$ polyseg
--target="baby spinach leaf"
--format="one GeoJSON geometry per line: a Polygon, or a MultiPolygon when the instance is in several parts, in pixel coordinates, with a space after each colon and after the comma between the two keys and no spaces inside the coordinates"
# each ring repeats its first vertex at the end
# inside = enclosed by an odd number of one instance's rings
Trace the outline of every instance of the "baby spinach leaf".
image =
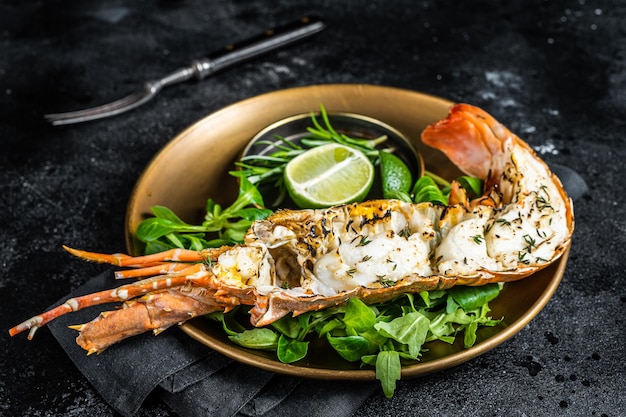
{"type": "Polygon", "coordinates": [[[272,325],[276,330],[290,338],[296,339],[300,333],[301,329],[302,329],[297,320],[294,319],[291,315],[287,315],[276,321],[272,325]]]}
{"type": "Polygon", "coordinates": [[[229,336],[229,339],[235,343],[241,346],[254,349],[273,351],[277,349],[279,339],[277,334],[269,328],[256,328],[249,330],[245,330],[242,332],[234,334],[229,336]]]}
{"type": "Polygon", "coordinates": [[[246,330],[236,319],[233,313],[224,313],[220,311],[211,313],[206,316],[216,321],[221,322],[223,328],[226,334],[230,336],[235,335],[246,330]]]}
{"type": "Polygon", "coordinates": [[[327,333],[327,339],[332,347],[345,359],[350,362],[355,362],[360,360],[362,356],[366,355],[372,352],[372,347],[370,343],[366,338],[357,335],[353,336],[334,337],[327,333]]]}
{"type": "Polygon", "coordinates": [[[437,204],[446,205],[448,201],[441,190],[430,176],[421,176],[416,182],[412,191],[414,203],[427,202],[432,202],[437,204]]]}
{"type": "Polygon", "coordinates": [[[148,254],[173,248],[183,248],[195,250],[200,250],[210,247],[218,247],[222,245],[231,245],[242,242],[246,233],[253,221],[263,219],[273,212],[264,208],[263,198],[259,191],[246,177],[240,179],[240,188],[238,197],[230,206],[225,209],[211,199],[207,200],[205,217],[201,225],[192,225],[185,222],[167,207],[157,205],[151,208],[154,216],[141,222],[136,232],[136,237],[147,245],[144,252],[148,254]]]}
{"type": "Polygon", "coordinates": [[[470,199],[481,195],[483,190],[483,186],[484,180],[475,177],[465,176],[461,176],[456,179],[460,184],[466,191],[470,199]]]}
{"type": "Polygon", "coordinates": [[[396,199],[405,202],[410,203],[414,202],[413,201],[408,193],[398,190],[389,190],[385,196],[385,198],[390,199],[396,199]]]}
{"type": "Polygon", "coordinates": [[[344,329],[345,325],[342,321],[336,318],[333,318],[326,322],[322,321],[316,325],[315,330],[320,337],[325,335],[328,333],[333,331],[337,329],[344,329]]]}
{"type": "Polygon", "coordinates": [[[374,313],[367,305],[357,298],[352,298],[347,301],[346,309],[343,321],[347,326],[355,330],[357,333],[365,331],[376,323],[376,317],[374,313]]]}
{"type": "Polygon", "coordinates": [[[278,338],[277,355],[278,359],[283,363],[292,363],[304,358],[308,352],[308,348],[309,342],[305,342],[292,339],[288,337],[281,333],[279,340],[278,338]]]}
{"type": "Polygon", "coordinates": [[[174,226],[178,225],[183,227],[188,225],[177,216],[173,211],[168,208],[164,206],[157,205],[150,208],[156,217],[167,221],[174,226]]]}
{"type": "MultiPolygon", "coordinates": [[[[196,227],[182,223],[174,222],[166,218],[152,217],[143,221],[138,227],[136,235],[139,239],[145,242],[150,242],[174,232],[190,232],[203,231],[202,227],[196,227]]],[[[154,209],[159,206],[155,206],[154,209]]]]}
{"type": "Polygon", "coordinates": [[[447,290],[457,304],[467,311],[474,310],[489,302],[498,296],[501,288],[499,284],[495,283],[482,286],[471,287],[469,286],[455,286],[447,290]]]}

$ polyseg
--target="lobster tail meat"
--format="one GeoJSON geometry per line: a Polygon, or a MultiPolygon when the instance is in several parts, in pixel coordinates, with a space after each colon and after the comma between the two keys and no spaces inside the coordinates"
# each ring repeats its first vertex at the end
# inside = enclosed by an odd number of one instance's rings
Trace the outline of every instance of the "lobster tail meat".
{"type": "Polygon", "coordinates": [[[555,260],[569,244],[574,227],[573,205],[560,181],[550,170],[546,163],[538,157],[532,148],[482,109],[465,104],[457,104],[452,107],[447,118],[428,127],[422,134],[422,141],[427,144],[443,151],[462,171],[485,179],[485,196],[501,200],[500,209],[494,216],[486,231],[488,248],[491,255],[502,262],[504,267],[518,268],[522,266],[555,260]],[[476,164],[476,160],[487,157],[482,164],[476,164]]]}

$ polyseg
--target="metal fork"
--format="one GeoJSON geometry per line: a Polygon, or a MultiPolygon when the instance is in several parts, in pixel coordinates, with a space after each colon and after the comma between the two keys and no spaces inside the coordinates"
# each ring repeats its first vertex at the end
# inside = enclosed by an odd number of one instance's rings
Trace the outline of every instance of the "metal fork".
{"type": "Polygon", "coordinates": [[[138,107],[152,99],[155,95],[165,87],[192,79],[201,80],[214,73],[292,44],[316,34],[325,28],[323,21],[317,17],[304,17],[294,22],[268,30],[261,34],[236,44],[228,46],[221,50],[200,59],[192,61],[190,65],[179,69],[160,79],[146,82],[143,88],[119,100],[96,107],[64,113],[47,114],[43,117],[54,125],[65,125],[100,119],[117,115],[138,107]]]}

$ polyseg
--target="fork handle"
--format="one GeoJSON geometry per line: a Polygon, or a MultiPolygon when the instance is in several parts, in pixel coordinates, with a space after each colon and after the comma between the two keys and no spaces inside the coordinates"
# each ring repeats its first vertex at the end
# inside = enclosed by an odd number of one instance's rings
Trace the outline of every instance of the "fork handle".
{"type": "Polygon", "coordinates": [[[201,79],[218,71],[255,58],[284,47],[311,36],[319,32],[325,28],[324,22],[318,17],[303,17],[303,18],[285,25],[270,29],[261,34],[247,40],[230,45],[221,50],[209,55],[205,58],[192,62],[192,67],[196,78],[201,79]]]}

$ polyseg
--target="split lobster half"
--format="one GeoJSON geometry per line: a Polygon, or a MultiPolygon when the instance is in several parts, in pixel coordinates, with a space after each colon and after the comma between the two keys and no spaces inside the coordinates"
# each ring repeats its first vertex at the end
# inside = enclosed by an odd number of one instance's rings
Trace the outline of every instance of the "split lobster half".
{"type": "Polygon", "coordinates": [[[29,329],[29,339],[39,327],[64,314],[90,306],[116,301],[123,301],[123,308],[103,313],[92,322],[71,327],[80,332],[76,342],[90,353],[99,352],[124,338],[151,330],[157,333],[173,325],[215,311],[228,311],[239,305],[250,305],[250,322],[255,326],[265,326],[290,313],[295,315],[344,303],[355,296],[369,304],[390,300],[402,293],[449,288],[455,285],[474,286],[522,279],[556,261],[568,247],[574,229],[573,206],[559,180],[529,146],[483,110],[466,104],[452,106],[447,118],[427,127],[422,134],[422,142],[443,151],[465,174],[485,179],[483,195],[470,201],[460,187],[454,187],[448,207],[426,203],[411,204],[395,200],[378,200],[315,210],[281,210],[251,226],[242,245],[200,251],[172,250],[148,256],[107,255],[66,248],[70,253],[87,260],[134,268],[117,272],[119,278],[140,277],[144,279],[113,289],[70,299],[59,306],[25,321],[9,330],[12,336],[29,329]]]}

